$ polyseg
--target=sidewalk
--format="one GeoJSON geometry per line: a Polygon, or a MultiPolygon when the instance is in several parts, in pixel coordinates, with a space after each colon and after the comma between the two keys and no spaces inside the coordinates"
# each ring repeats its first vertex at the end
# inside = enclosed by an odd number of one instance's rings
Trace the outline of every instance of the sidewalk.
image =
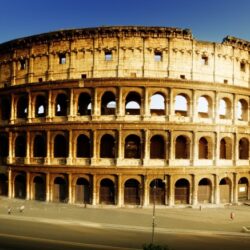
{"type": "MultiPolygon", "coordinates": [[[[7,198],[0,197],[0,219],[9,219],[40,222],[56,224],[72,224],[92,227],[103,228],[124,229],[136,231],[151,231],[152,221],[152,208],[85,208],[81,206],[58,203],[49,203],[14,199],[10,200],[7,198]],[[20,212],[19,209],[24,204],[24,212],[20,212]],[[11,207],[11,214],[8,214],[8,207],[11,207]]],[[[171,233],[210,234],[241,235],[250,236],[241,232],[243,226],[250,226],[250,206],[230,206],[223,208],[205,208],[201,210],[189,208],[176,208],[156,209],[156,231],[163,233],[171,233]],[[230,218],[233,212],[235,216],[233,220],[230,218]]]]}

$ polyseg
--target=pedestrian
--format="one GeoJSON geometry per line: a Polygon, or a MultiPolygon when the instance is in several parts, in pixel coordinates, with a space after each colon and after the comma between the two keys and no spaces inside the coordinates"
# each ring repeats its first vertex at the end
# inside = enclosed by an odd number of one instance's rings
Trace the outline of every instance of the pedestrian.
{"type": "Polygon", "coordinates": [[[8,214],[11,214],[11,207],[8,207],[8,214]]]}
{"type": "Polygon", "coordinates": [[[230,215],[231,220],[234,220],[235,216],[235,213],[233,212],[231,212],[230,215]]]}
{"type": "Polygon", "coordinates": [[[22,205],[19,210],[21,214],[23,212],[25,207],[23,206],[25,205],[22,205]]]}

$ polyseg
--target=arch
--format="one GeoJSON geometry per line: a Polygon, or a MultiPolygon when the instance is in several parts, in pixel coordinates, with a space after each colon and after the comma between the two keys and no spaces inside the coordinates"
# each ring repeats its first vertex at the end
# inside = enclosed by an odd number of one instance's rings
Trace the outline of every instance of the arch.
{"type": "Polygon", "coordinates": [[[45,201],[46,199],[46,186],[45,181],[43,176],[36,176],[33,180],[33,185],[34,199],[40,201],[45,201]]]}
{"type": "Polygon", "coordinates": [[[102,179],[100,183],[100,204],[115,204],[115,186],[113,181],[107,178],[103,179],[102,179]]]}
{"type": "Polygon", "coordinates": [[[15,140],[15,157],[26,157],[26,135],[18,135],[15,140]]]}
{"type": "Polygon", "coordinates": [[[35,106],[35,117],[46,117],[47,113],[47,98],[43,95],[39,95],[36,97],[35,106]]]}
{"type": "Polygon", "coordinates": [[[153,159],[165,159],[165,143],[164,138],[160,135],[156,135],[152,137],[150,141],[150,158],[153,159]]]}
{"type": "Polygon", "coordinates": [[[190,186],[189,181],[183,178],[178,180],[177,180],[175,184],[175,204],[189,204],[190,188],[190,186]]]}
{"type": "Polygon", "coordinates": [[[103,158],[115,158],[115,140],[113,136],[109,134],[106,134],[102,136],[100,144],[100,157],[103,158]]]}
{"type": "Polygon", "coordinates": [[[175,158],[178,159],[189,159],[190,155],[190,144],[186,136],[181,135],[177,137],[175,143],[175,158]]]}
{"type": "Polygon", "coordinates": [[[189,99],[187,95],[185,94],[179,94],[175,96],[175,114],[177,115],[184,116],[188,116],[189,108],[189,99]]]}
{"type": "Polygon", "coordinates": [[[68,141],[64,135],[59,134],[55,136],[54,141],[54,157],[59,157],[57,158],[64,157],[64,158],[68,157],[68,141]]]}
{"type": "Polygon", "coordinates": [[[124,151],[125,158],[131,158],[140,159],[141,157],[141,148],[140,137],[136,135],[130,135],[126,137],[125,142],[125,148],[124,146],[125,153],[124,151]]]}
{"type": "Polygon", "coordinates": [[[165,183],[160,179],[155,179],[150,182],[150,204],[154,204],[154,203],[158,205],[165,205],[165,198],[166,194],[165,183]]]}
{"type": "Polygon", "coordinates": [[[226,160],[232,159],[232,142],[231,138],[227,137],[225,137],[221,139],[220,144],[220,159],[228,159],[226,160]]]}
{"type": "Polygon", "coordinates": [[[90,204],[91,192],[90,188],[90,184],[89,181],[84,178],[81,177],[77,179],[75,187],[75,202],[78,203],[90,204]]]}
{"type": "Polygon", "coordinates": [[[11,99],[9,97],[5,96],[1,98],[1,119],[4,120],[9,120],[11,115],[11,99]]]}
{"type": "Polygon", "coordinates": [[[87,93],[81,93],[78,98],[78,115],[82,116],[91,115],[91,96],[87,93]]]}
{"type": "Polygon", "coordinates": [[[210,117],[211,113],[211,98],[205,95],[201,96],[200,96],[198,100],[198,108],[197,106],[198,116],[201,118],[206,118],[210,117]]]}
{"type": "Polygon", "coordinates": [[[205,137],[201,137],[199,140],[199,159],[210,159],[212,158],[212,154],[211,143],[209,143],[208,139],[205,137]]]}
{"type": "Polygon", "coordinates": [[[0,196],[8,196],[8,178],[6,174],[1,173],[0,176],[0,196]]]}
{"type": "Polygon", "coordinates": [[[77,157],[80,158],[90,158],[91,156],[91,144],[90,140],[86,135],[82,134],[77,137],[77,151],[76,149],[77,157]]]}
{"type": "Polygon", "coordinates": [[[219,184],[220,192],[220,203],[230,203],[231,199],[231,182],[229,178],[224,178],[222,179],[221,179],[219,184]]]}
{"type": "Polygon", "coordinates": [[[18,174],[18,176],[17,174],[14,180],[14,192],[15,198],[24,199],[26,198],[26,176],[22,174],[18,174]]]}
{"type": "Polygon", "coordinates": [[[240,201],[244,201],[248,200],[249,194],[249,182],[247,178],[245,177],[241,177],[238,182],[238,200],[240,201]]]}
{"type": "Polygon", "coordinates": [[[55,113],[56,116],[67,116],[68,112],[68,98],[66,94],[62,93],[58,94],[56,98],[55,113]]]}
{"type": "Polygon", "coordinates": [[[67,202],[68,200],[68,190],[67,181],[62,177],[57,177],[54,179],[53,188],[53,201],[58,202],[67,202]]]}
{"type": "Polygon", "coordinates": [[[139,181],[135,179],[129,179],[125,182],[124,187],[124,202],[125,204],[136,205],[140,205],[141,203],[141,189],[139,181]]]}
{"type": "Polygon", "coordinates": [[[126,96],[125,107],[125,114],[128,115],[140,115],[141,113],[141,97],[139,93],[135,92],[131,92],[126,96]]]}
{"type": "Polygon", "coordinates": [[[46,157],[47,153],[46,137],[43,135],[39,135],[41,134],[37,135],[36,135],[34,139],[33,152],[33,156],[36,157],[46,157]]]}
{"type": "Polygon", "coordinates": [[[28,100],[27,96],[21,96],[17,101],[17,107],[16,105],[17,114],[17,118],[27,118],[28,114],[28,100]]]}
{"type": "Polygon", "coordinates": [[[116,112],[116,97],[113,92],[109,91],[108,91],[104,93],[101,99],[101,115],[114,115],[116,112]]]}
{"type": "Polygon", "coordinates": [[[221,100],[220,98],[219,105],[219,113],[220,119],[230,119],[231,117],[231,102],[229,98],[222,98],[221,100]]]}
{"type": "Polygon", "coordinates": [[[9,140],[7,135],[5,134],[0,134],[0,157],[8,157],[9,155],[9,140]]]}
{"type": "Polygon", "coordinates": [[[238,120],[247,121],[248,119],[248,102],[246,100],[242,99],[240,99],[237,103],[237,118],[238,120]]]}
{"type": "Polygon", "coordinates": [[[241,138],[239,141],[238,147],[239,155],[239,159],[242,160],[248,160],[249,158],[249,140],[246,138],[241,138]]]}
{"type": "Polygon", "coordinates": [[[204,178],[200,180],[198,184],[198,203],[204,204],[213,202],[212,201],[212,185],[211,181],[207,178],[204,178]]]}
{"type": "Polygon", "coordinates": [[[150,111],[151,115],[165,115],[165,96],[163,94],[159,93],[155,93],[155,94],[151,96],[150,101],[150,111]]]}

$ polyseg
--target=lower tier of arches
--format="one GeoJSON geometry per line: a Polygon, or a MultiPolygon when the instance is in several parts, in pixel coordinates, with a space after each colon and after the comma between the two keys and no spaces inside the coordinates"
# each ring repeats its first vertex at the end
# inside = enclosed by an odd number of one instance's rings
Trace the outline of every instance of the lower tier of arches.
{"type": "Polygon", "coordinates": [[[167,174],[163,171],[152,172],[140,174],[116,173],[112,174],[102,173],[76,173],[59,172],[33,171],[31,169],[27,171],[9,168],[8,173],[0,173],[0,195],[15,198],[53,202],[61,202],[77,204],[102,205],[113,205],[118,207],[127,206],[142,206],[146,207],[153,204],[167,206],[213,204],[220,204],[244,202],[250,199],[250,175],[249,171],[240,173],[230,172],[218,174],[213,173],[205,174],[167,174]]]}

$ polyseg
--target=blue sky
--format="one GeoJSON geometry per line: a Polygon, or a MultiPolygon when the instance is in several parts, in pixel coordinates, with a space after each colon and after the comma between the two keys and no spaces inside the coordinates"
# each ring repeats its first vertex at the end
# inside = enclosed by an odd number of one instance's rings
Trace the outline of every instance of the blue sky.
{"type": "Polygon", "coordinates": [[[0,0],[1,15],[0,16],[0,43],[17,38],[52,31],[63,29],[118,25],[132,25],[161,26],[185,28],[190,28],[195,38],[202,40],[221,42],[226,35],[230,35],[242,38],[250,41],[250,0],[91,0],[6,0],[0,0]]]}

